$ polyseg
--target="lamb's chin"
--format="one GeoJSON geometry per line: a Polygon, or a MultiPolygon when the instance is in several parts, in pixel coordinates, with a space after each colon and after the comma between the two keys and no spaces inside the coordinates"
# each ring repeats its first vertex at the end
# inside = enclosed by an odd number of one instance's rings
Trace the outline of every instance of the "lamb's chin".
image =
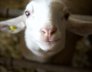
{"type": "Polygon", "coordinates": [[[60,45],[60,41],[51,41],[49,42],[43,42],[40,44],[39,44],[41,49],[45,51],[51,51],[55,50],[58,45],[60,45]]]}

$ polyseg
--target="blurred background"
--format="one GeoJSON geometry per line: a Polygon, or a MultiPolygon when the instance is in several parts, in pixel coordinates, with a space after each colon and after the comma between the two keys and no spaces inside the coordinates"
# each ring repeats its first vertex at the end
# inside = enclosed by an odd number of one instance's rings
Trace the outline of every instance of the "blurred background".
{"type": "MultiPolygon", "coordinates": [[[[91,35],[87,38],[82,38],[77,42],[76,47],[76,51],[72,62],[72,66],[75,67],[83,68],[87,68],[91,69],[92,67],[92,50],[91,41],[92,37],[91,39],[92,36],[91,35]]],[[[17,59],[23,58],[22,57],[22,55],[19,49],[20,35],[20,33],[16,34],[15,35],[3,32],[0,32],[0,56],[3,57],[1,56],[7,57],[11,57],[17,59]]],[[[9,18],[11,17],[15,17],[20,15],[25,8],[25,7],[28,2],[28,0],[0,0],[0,20],[4,20],[9,18]],[[7,13],[8,11],[8,15],[7,13]]],[[[92,15],[92,0],[63,0],[66,4],[70,12],[74,14],[92,15]]],[[[0,72],[32,72],[32,70],[30,69],[19,69],[15,70],[9,69],[4,65],[1,65],[0,63],[0,72]]]]}

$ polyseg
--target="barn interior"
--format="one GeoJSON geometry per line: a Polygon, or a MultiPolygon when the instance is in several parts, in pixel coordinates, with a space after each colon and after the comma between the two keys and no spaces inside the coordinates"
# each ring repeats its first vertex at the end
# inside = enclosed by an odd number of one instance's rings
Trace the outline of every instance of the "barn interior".
{"type": "MultiPolygon", "coordinates": [[[[14,34],[12,34],[0,31],[0,72],[34,72],[36,67],[42,67],[49,70],[50,69],[52,68],[52,69],[56,67],[56,71],[57,72],[60,72],[58,71],[57,70],[57,69],[59,70],[60,69],[59,66],[55,66],[53,67],[53,65],[46,64],[42,64],[34,62],[29,62],[29,61],[26,63],[27,60],[23,58],[22,54],[21,53],[19,44],[21,43],[22,33],[14,34]],[[24,67],[23,65],[22,63],[24,63],[24,67]],[[31,68],[29,66],[32,65],[31,68]],[[28,63],[28,66],[25,66],[27,65],[28,63]],[[22,60],[24,61],[21,61],[22,60]]],[[[81,37],[77,42],[75,48],[76,46],[76,50],[73,57],[71,66],[65,66],[69,68],[62,67],[60,71],[61,72],[61,71],[63,72],[68,72],[69,69],[72,72],[92,72],[90,71],[92,67],[92,35],[88,35],[90,36],[83,38],[85,37],[81,37]],[[87,71],[85,70],[86,68],[87,70],[87,71]],[[79,69],[76,69],[77,68],[79,69]],[[64,71],[63,70],[64,68],[64,71]]],[[[27,4],[29,0],[0,0],[0,21],[3,20],[5,20],[11,18],[16,17],[22,14],[22,12],[25,8],[25,7],[27,4]]],[[[63,0],[67,6],[70,12],[73,14],[83,15],[92,16],[92,10],[91,3],[92,5],[92,0],[63,0]]],[[[70,41],[72,38],[71,36],[71,38],[70,41]]]]}

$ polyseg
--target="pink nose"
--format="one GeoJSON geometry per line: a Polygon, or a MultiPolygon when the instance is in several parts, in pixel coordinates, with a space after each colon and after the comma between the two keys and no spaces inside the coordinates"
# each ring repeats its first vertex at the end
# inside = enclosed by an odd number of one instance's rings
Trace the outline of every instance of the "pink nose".
{"type": "Polygon", "coordinates": [[[44,35],[51,36],[57,32],[57,28],[54,26],[52,27],[49,28],[49,27],[42,28],[41,31],[44,35]]]}

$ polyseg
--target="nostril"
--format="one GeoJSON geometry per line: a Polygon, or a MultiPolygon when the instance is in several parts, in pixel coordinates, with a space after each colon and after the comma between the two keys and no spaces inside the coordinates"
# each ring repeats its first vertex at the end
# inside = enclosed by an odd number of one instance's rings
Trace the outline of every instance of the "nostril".
{"type": "Polygon", "coordinates": [[[57,29],[56,27],[55,27],[51,29],[50,33],[51,35],[56,33],[57,29]]]}
{"type": "Polygon", "coordinates": [[[42,30],[41,28],[41,33],[44,34],[48,33],[48,32],[44,27],[42,30]]]}

